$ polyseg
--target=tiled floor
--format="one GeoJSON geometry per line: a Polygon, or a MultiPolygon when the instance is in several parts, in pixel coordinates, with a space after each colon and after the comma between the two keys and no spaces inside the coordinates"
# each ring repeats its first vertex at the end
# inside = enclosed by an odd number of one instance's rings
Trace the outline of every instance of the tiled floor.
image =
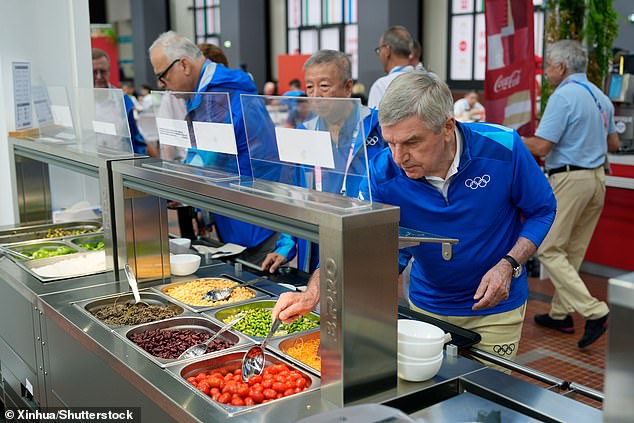
{"type": "MultiPolygon", "coordinates": [[[[578,349],[577,342],[583,334],[585,322],[579,314],[573,314],[575,329],[575,334],[566,334],[550,329],[537,326],[532,319],[534,315],[549,312],[549,302],[554,290],[549,280],[540,280],[536,278],[529,278],[529,298],[519,351],[516,361],[522,364],[567,381],[577,383],[603,392],[605,361],[607,349],[607,335],[603,336],[597,341],[585,349],[578,349]]],[[[601,300],[607,300],[607,279],[587,274],[581,274],[591,294],[601,300]]],[[[572,397],[596,407],[601,408],[601,403],[579,395],[572,397]]]]}

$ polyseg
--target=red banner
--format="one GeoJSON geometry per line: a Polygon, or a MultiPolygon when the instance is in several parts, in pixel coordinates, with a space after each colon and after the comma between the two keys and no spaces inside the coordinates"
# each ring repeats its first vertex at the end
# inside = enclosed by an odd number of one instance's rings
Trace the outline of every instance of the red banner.
{"type": "Polygon", "coordinates": [[[516,129],[521,135],[532,136],[536,128],[535,123],[536,109],[535,86],[534,31],[533,6],[532,0],[485,0],[485,7],[487,54],[485,84],[486,109],[487,121],[497,123],[516,129]]]}

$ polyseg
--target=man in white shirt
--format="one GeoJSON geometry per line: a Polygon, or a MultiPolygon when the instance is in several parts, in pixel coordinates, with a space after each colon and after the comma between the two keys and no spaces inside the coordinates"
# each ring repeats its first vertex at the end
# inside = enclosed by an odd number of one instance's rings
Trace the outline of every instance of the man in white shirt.
{"type": "Polygon", "coordinates": [[[454,105],[454,118],[461,122],[475,122],[484,120],[485,112],[484,107],[478,101],[478,94],[476,90],[470,90],[463,98],[456,101],[454,105]]]}
{"type": "Polygon", "coordinates": [[[413,44],[413,40],[410,34],[404,26],[392,26],[386,30],[379,40],[379,45],[374,49],[379,58],[387,75],[381,77],[375,81],[370,90],[368,102],[368,107],[378,109],[381,100],[390,83],[397,77],[403,73],[412,71],[414,67],[410,65],[410,57],[413,44]]]}

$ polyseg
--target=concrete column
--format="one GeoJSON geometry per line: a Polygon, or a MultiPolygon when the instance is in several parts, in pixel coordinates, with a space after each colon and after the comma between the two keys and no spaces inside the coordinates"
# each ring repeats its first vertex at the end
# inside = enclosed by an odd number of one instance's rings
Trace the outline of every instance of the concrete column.
{"type": "Polygon", "coordinates": [[[407,28],[414,38],[419,38],[419,20],[421,13],[418,0],[363,0],[359,5],[358,19],[359,25],[359,81],[365,85],[367,93],[375,80],[385,73],[378,58],[372,50],[378,45],[379,39],[385,30],[391,25],[401,25],[407,28]]]}
{"type": "Polygon", "coordinates": [[[168,14],[168,4],[167,0],[135,0],[130,2],[132,22],[132,32],[135,80],[136,86],[147,83],[155,87],[157,83],[149,58],[148,49],[152,42],[162,33],[169,29],[168,14]]]}
{"type": "Polygon", "coordinates": [[[220,7],[221,19],[221,46],[227,57],[231,68],[237,68],[243,63],[247,65],[247,69],[254,77],[257,87],[261,91],[268,76],[267,21],[268,11],[266,1],[262,0],[234,0],[222,2],[220,7]]]}

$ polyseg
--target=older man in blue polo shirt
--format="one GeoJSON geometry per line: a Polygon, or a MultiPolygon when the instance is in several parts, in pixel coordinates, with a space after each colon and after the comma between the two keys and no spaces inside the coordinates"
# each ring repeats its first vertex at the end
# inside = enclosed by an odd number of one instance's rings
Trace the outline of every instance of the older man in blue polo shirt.
{"type": "Polygon", "coordinates": [[[535,323],[566,333],[574,333],[574,327],[571,312],[576,311],[586,319],[584,335],[578,342],[578,347],[583,348],[595,342],[606,330],[609,310],[605,302],[597,300],[590,294],[578,272],[603,207],[605,195],[605,182],[604,167],[607,152],[618,149],[618,137],[615,130],[613,105],[601,90],[586,78],[587,52],[579,42],[572,40],[561,40],[551,45],[547,57],[546,78],[556,89],[550,98],[534,137],[523,139],[532,154],[545,157],[545,167],[558,204],[557,214],[550,232],[538,250],[539,258],[546,269],[555,288],[549,313],[535,316],[535,323]]]}

